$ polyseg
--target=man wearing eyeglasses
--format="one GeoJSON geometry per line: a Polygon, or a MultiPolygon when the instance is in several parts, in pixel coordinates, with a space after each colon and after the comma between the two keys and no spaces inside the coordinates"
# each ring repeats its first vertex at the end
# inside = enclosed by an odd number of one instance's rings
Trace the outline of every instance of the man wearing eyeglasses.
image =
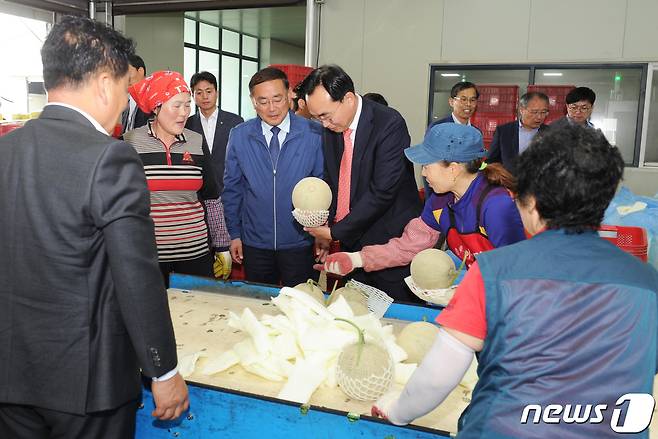
{"type": "Polygon", "coordinates": [[[229,136],[225,166],[223,199],[227,226],[231,239],[230,251],[234,262],[243,263],[247,280],[275,285],[294,286],[318,275],[313,269],[314,259],[312,239],[293,218],[292,193],[294,186],[303,178],[311,176],[323,178],[322,134],[320,125],[290,112],[289,83],[284,71],[269,67],[254,74],[249,83],[250,96],[258,117],[247,121],[232,129],[229,136]]]}
{"type": "Polygon", "coordinates": [[[477,102],[479,97],[479,93],[475,84],[471,82],[465,81],[456,83],[451,89],[448,101],[449,105],[452,110],[451,114],[430,124],[428,130],[435,125],[443,123],[454,123],[471,125],[471,119],[477,108],[477,102]]]}
{"type": "Polygon", "coordinates": [[[515,169],[515,162],[519,154],[526,150],[534,136],[549,127],[544,122],[549,112],[549,98],[542,92],[530,92],[523,95],[519,101],[519,116],[518,120],[496,127],[486,163],[500,163],[514,175],[515,169]]]}
{"type": "MultiPolygon", "coordinates": [[[[408,222],[419,215],[422,208],[418,194],[411,162],[405,160],[404,151],[410,144],[410,137],[405,121],[396,110],[365,99],[355,92],[353,81],[345,71],[336,65],[324,65],[309,74],[306,101],[311,115],[323,124],[323,143],[325,162],[325,180],[331,188],[334,195],[330,209],[329,223],[321,227],[306,229],[320,242],[339,241],[342,252],[358,252],[363,246],[386,243],[392,238],[400,236],[408,222]]],[[[415,296],[405,287],[404,278],[409,275],[409,265],[370,272],[356,270],[353,278],[386,292],[396,300],[415,301],[415,296]]]]}
{"type": "Polygon", "coordinates": [[[594,128],[594,126],[590,121],[596,96],[593,90],[587,87],[577,87],[567,94],[566,98],[567,116],[557,120],[551,124],[551,128],[559,127],[566,123],[571,123],[594,128]]]}

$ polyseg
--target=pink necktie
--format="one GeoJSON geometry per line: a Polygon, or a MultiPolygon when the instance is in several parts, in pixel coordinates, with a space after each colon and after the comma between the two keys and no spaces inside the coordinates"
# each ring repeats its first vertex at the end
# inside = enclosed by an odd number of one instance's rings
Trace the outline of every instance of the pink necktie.
{"type": "Polygon", "coordinates": [[[353,153],[353,143],[351,139],[352,130],[349,128],[343,132],[344,148],[339,171],[338,193],[337,200],[337,207],[335,219],[335,223],[341,220],[350,212],[350,195],[351,173],[353,153]]]}

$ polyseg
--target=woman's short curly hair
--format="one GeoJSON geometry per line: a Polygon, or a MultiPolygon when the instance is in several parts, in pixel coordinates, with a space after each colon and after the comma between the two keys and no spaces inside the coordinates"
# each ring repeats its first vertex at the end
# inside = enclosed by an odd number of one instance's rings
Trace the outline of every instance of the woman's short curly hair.
{"type": "Polygon", "coordinates": [[[604,212],[614,195],[623,173],[624,163],[618,148],[611,146],[601,131],[573,124],[557,128],[552,128],[534,138],[529,148],[519,156],[516,175],[517,181],[517,200],[523,205],[530,195],[535,198],[538,213],[551,229],[563,229],[570,233],[577,233],[598,228],[604,216],[604,212]]]}

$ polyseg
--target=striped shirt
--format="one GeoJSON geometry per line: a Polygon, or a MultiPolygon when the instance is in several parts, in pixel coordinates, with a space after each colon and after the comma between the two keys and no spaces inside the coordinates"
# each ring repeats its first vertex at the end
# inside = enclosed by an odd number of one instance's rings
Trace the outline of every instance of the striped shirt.
{"type": "Polygon", "coordinates": [[[148,124],[124,134],[124,139],[133,145],[143,162],[148,186],[151,198],[151,216],[154,222],[159,262],[168,262],[194,259],[209,253],[208,230],[203,202],[208,210],[208,221],[211,228],[211,235],[220,235],[222,227],[226,236],[223,240],[218,237],[213,236],[213,242],[216,247],[228,246],[228,235],[225,228],[223,213],[207,152],[201,135],[188,129],[183,132],[169,148],[152,134],[150,121],[148,124]]]}

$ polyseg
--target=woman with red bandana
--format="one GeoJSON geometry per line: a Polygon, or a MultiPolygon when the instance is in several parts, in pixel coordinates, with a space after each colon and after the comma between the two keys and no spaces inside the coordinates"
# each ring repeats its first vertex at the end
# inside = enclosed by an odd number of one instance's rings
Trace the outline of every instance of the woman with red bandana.
{"type": "Polygon", "coordinates": [[[445,239],[448,247],[460,260],[465,260],[467,267],[473,264],[478,253],[514,243],[526,238],[519,213],[509,192],[513,185],[513,177],[498,164],[481,167],[486,151],[483,146],[481,133],[473,127],[457,124],[439,124],[430,128],[423,143],[406,149],[405,154],[410,161],[423,166],[422,175],[426,177],[433,191],[426,203],[421,216],[410,221],[401,236],[381,245],[366,246],[360,252],[348,253],[335,253],[328,256],[323,264],[315,267],[335,274],[344,275],[359,267],[369,272],[409,264],[415,255],[421,251],[435,246],[440,238],[445,239]]]}
{"type": "Polygon", "coordinates": [[[209,277],[213,277],[213,264],[219,265],[222,276],[230,273],[229,239],[224,220],[223,209],[209,159],[210,155],[201,135],[184,127],[190,113],[191,97],[190,89],[179,72],[158,71],[130,87],[129,92],[141,110],[152,116],[146,125],[124,134],[124,139],[133,145],[142,159],[151,196],[151,216],[155,225],[155,234],[160,265],[167,287],[170,272],[175,272],[209,277]],[[216,258],[210,253],[208,236],[216,258]]]}

